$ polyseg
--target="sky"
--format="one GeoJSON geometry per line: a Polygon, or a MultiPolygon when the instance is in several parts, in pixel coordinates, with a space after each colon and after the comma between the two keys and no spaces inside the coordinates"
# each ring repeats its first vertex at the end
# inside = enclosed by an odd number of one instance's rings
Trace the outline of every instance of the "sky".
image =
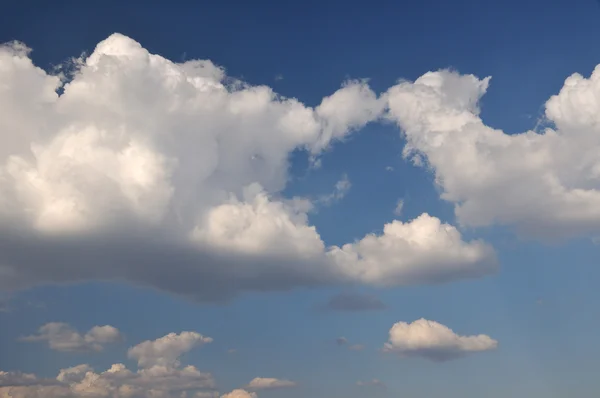
{"type": "Polygon", "coordinates": [[[242,2],[50,2],[31,7],[12,2],[0,14],[0,154],[0,398],[208,398],[509,397],[547,398],[593,396],[598,390],[599,341],[600,170],[600,4],[593,0],[452,1],[402,2],[379,1],[242,2]]]}

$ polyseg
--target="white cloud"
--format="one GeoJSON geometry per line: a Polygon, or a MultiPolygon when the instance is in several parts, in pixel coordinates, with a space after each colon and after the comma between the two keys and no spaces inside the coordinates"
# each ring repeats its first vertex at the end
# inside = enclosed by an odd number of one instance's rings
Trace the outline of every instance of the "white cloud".
{"type": "Polygon", "coordinates": [[[263,378],[257,377],[250,381],[246,387],[246,389],[255,391],[262,390],[289,388],[296,387],[297,383],[293,382],[293,381],[274,378],[263,378]]]}
{"type": "Polygon", "coordinates": [[[221,398],[257,398],[257,394],[253,392],[249,392],[245,390],[241,389],[235,389],[229,393],[222,395],[221,398]]]}
{"type": "Polygon", "coordinates": [[[411,323],[401,322],[395,323],[389,332],[389,340],[384,346],[384,352],[392,352],[404,357],[422,357],[436,361],[444,361],[458,358],[473,353],[497,349],[498,342],[486,335],[466,336],[457,335],[449,328],[437,322],[424,319],[420,319],[411,323]]]}
{"type": "MultiPolygon", "coordinates": [[[[41,379],[32,374],[26,374],[18,372],[0,372],[0,397],[23,398],[39,397],[50,398],[79,398],[90,397],[123,398],[179,398],[183,397],[196,398],[218,397],[215,380],[211,374],[202,372],[193,366],[181,366],[179,356],[197,346],[210,340],[194,332],[183,332],[179,334],[171,333],[157,340],[143,342],[129,350],[130,357],[137,359],[140,367],[135,372],[128,369],[122,363],[113,364],[107,371],[96,373],[87,363],[61,370],[55,379],[41,379]]],[[[106,339],[108,329],[94,329],[96,335],[106,339]]]]}
{"type": "Polygon", "coordinates": [[[396,204],[396,206],[394,210],[394,215],[399,216],[402,214],[403,209],[404,205],[404,201],[403,199],[399,199],[396,204]]]}
{"type": "MultiPolygon", "coordinates": [[[[289,153],[302,148],[316,158],[332,144],[380,117],[386,106],[386,96],[379,97],[362,81],[351,81],[312,109],[294,99],[280,97],[267,86],[252,86],[226,78],[224,70],[207,61],[172,62],[149,52],[133,40],[116,33],[99,44],[88,58],[82,58],[67,84],[34,66],[22,44],[13,44],[0,48],[0,260],[0,289],[12,290],[42,283],[70,283],[87,280],[122,280],[158,288],[203,301],[228,299],[241,291],[267,291],[322,284],[359,283],[395,285],[444,281],[486,274],[496,267],[493,249],[479,241],[464,242],[456,230],[426,215],[406,224],[396,222],[386,225],[382,237],[368,236],[359,242],[329,249],[308,221],[308,201],[280,197],[287,180],[289,153]],[[55,91],[63,86],[64,92],[59,96],[55,91]]],[[[348,188],[348,183],[339,186],[339,193],[348,188]]]]}
{"type": "Polygon", "coordinates": [[[455,213],[461,224],[477,227],[498,224],[513,226],[522,235],[543,239],[560,238],[597,234],[600,228],[600,67],[598,65],[589,79],[576,74],[567,78],[562,89],[546,103],[546,118],[556,127],[539,134],[533,131],[512,135],[485,125],[479,116],[478,102],[488,89],[490,78],[481,79],[448,71],[428,72],[414,82],[404,82],[388,90],[390,115],[405,132],[407,143],[404,155],[424,157],[435,173],[436,181],[443,189],[442,198],[455,204],[455,213]]]}
{"type": "Polygon", "coordinates": [[[213,342],[212,338],[204,336],[195,332],[184,331],[179,334],[171,333],[152,341],[148,340],[141,343],[129,349],[128,353],[128,357],[138,361],[138,366],[146,368],[153,366],[165,366],[174,367],[179,366],[178,357],[194,348],[213,342]]]}
{"type": "Polygon", "coordinates": [[[382,235],[369,235],[355,243],[333,248],[328,254],[336,263],[344,275],[349,275],[352,279],[381,286],[395,286],[437,281],[441,282],[460,277],[472,277],[481,276],[494,271],[497,265],[494,250],[488,245],[481,241],[464,242],[459,231],[451,225],[443,223],[437,218],[424,214],[409,222],[403,223],[397,220],[385,225],[382,235]]]}
{"type": "Polygon", "coordinates": [[[317,202],[324,205],[330,205],[334,203],[339,201],[345,197],[349,191],[352,185],[347,175],[345,174],[337,181],[334,187],[334,191],[328,195],[324,195],[318,198],[317,202]]]}
{"type": "Polygon", "coordinates": [[[120,341],[122,337],[118,329],[109,325],[99,326],[95,326],[86,333],[82,335],[66,323],[56,322],[52,322],[46,324],[39,328],[38,334],[27,336],[20,338],[21,341],[35,342],[38,341],[47,341],[50,348],[57,351],[102,351],[105,344],[114,343],[120,341]]]}

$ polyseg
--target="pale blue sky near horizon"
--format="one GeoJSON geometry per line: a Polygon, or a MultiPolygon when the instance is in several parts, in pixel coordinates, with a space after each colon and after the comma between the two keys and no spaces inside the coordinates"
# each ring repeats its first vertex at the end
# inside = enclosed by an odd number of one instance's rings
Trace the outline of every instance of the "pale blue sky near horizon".
{"type": "MultiPolygon", "coordinates": [[[[127,347],[174,332],[192,330],[214,338],[214,342],[186,354],[182,361],[214,374],[222,392],[230,391],[257,376],[296,380],[299,388],[259,392],[259,397],[434,397],[461,398],[518,396],[531,398],[590,397],[600,389],[597,378],[600,346],[596,337],[600,328],[599,246],[584,238],[552,245],[518,239],[510,228],[463,229],[465,238],[483,238],[496,248],[502,266],[496,275],[438,285],[380,289],[360,287],[318,287],[266,293],[242,293],[227,303],[197,303],[172,294],[126,284],[92,282],[69,286],[41,286],[17,293],[8,301],[13,310],[0,313],[0,370],[18,370],[54,378],[59,369],[87,362],[99,371],[119,362],[135,365],[126,356],[127,347]],[[401,358],[379,352],[393,323],[421,318],[438,321],[460,334],[487,334],[499,341],[499,349],[443,363],[401,358]],[[15,341],[21,336],[34,333],[42,324],[55,321],[66,322],[81,331],[106,323],[119,328],[127,339],[97,354],[55,352],[43,345],[15,341]],[[387,307],[378,311],[323,312],[316,309],[338,292],[358,291],[377,296],[387,307]],[[375,393],[356,387],[356,380],[383,380],[388,390],[375,393]],[[366,347],[359,352],[335,345],[339,336],[366,347]]],[[[131,37],[150,51],[172,60],[210,59],[230,74],[252,84],[267,84],[277,92],[313,106],[349,78],[368,78],[373,90],[380,93],[400,79],[413,80],[427,72],[447,67],[482,77],[492,76],[490,88],[481,101],[483,121],[510,134],[534,128],[548,98],[559,91],[567,77],[576,71],[587,77],[600,61],[600,6],[596,0],[418,1],[375,1],[272,2],[265,1],[181,2],[108,2],[91,6],[83,2],[56,2],[27,7],[23,4],[4,5],[0,21],[0,43],[18,39],[33,49],[32,60],[45,70],[85,51],[91,53],[97,43],[116,31],[131,37]]],[[[309,171],[304,154],[293,157],[287,195],[317,196],[329,193],[344,174],[353,184],[344,198],[309,215],[327,245],[356,240],[396,218],[406,222],[424,212],[454,224],[453,204],[441,200],[430,171],[414,166],[402,158],[403,139],[394,126],[371,124],[323,155],[321,168],[309,171]],[[398,199],[405,201],[400,217],[393,214],[398,199]]]]}

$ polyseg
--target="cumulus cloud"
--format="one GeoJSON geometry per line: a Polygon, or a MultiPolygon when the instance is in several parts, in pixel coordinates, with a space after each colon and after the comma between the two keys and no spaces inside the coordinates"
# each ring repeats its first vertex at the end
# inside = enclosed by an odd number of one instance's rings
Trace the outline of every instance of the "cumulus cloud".
{"type": "Polygon", "coordinates": [[[567,78],[560,92],[549,99],[545,105],[545,117],[554,126],[539,134],[534,131],[511,135],[485,125],[479,115],[479,101],[489,88],[490,77],[480,79],[472,75],[463,75],[450,71],[428,72],[413,82],[402,82],[388,91],[389,115],[403,129],[407,142],[404,155],[434,170],[437,184],[443,189],[442,198],[455,204],[455,212],[460,224],[477,227],[498,224],[514,227],[520,235],[543,239],[554,239],[597,234],[600,229],[600,65],[588,79],[577,73],[567,78]]]}
{"type": "Polygon", "coordinates": [[[498,342],[486,335],[466,336],[461,336],[453,332],[450,328],[437,322],[424,319],[420,319],[411,323],[399,322],[393,325],[389,332],[389,340],[384,346],[383,351],[395,353],[402,357],[421,357],[435,361],[445,361],[458,358],[468,354],[497,349],[498,342]]]}
{"type": "Polygon", "coordinates": [[[337,294],[330,298],[323,308],[334,311],[347,311],[351,312],[360,311],[364,311],[381,310],[386,308],[386,305],[378,298],[371,295],[351,292],[337,294]]]}
{"type": "Polygon", "coordinates": [[[380,286],[394,286],[423,283],[444,282],[460,277],[473,277],[482,276],[495,271],[497,265],[495,253],[492,247],[480,240],[464,242],[458,229],[427,214],[423,214],[414,220],[404,223],[397,220],[385,225],[381,235],[371,234],[354,243],[332,248],[327,254],[346,275],[350,275],[352,279],[380,286]]]}
{"type": "Polygon", "coordinates": [[[187,352],[194,348],[213,342],[212,338],[204,336],[195,332],[184,331],[179,334],[171,333],[152,341],[148,340],[141,343],[129,349],[128,354],[129,358],[137,360],[140,367],[163,366],[175,367],[180,365],[178,359],[182,354],[187,352]]]}
{"type": "Polygon", "coordinates": [[[292,381],[274,378],[263,378],[257,377],[250,381],[246,387],[246,389],[255,391],[262,390],[280,389],[285,388],[290,388],[294,387],[298,384],[292,381]]]}
{"type": "MultiPolygon", "coordinates": [[[[137,371],[131,371],[122,364],[113,364],[108,370],[98,373],[86,363],[61,370],[55,379],[41,379],[34,375],[17,372],[0,372],[0,397],[21,398],[82,398],[86,397],[139,398],[153,397],[162,398],[179,398],[183,397],[198,398],[218,397],[215,380],[211,374],[202,372],[192,365],[182,366],[178,358],[207,338],[198,338],[199,334],[192,332],[183,332],[178,335],[173,333],[153,341],[147,341],[129,349],[130,357],[137,359],[140,364],[137,371]]],[[[101,332],[97,329],[96,335],[106,336],[106,332],[101,332]]]]}
{"type": "Polygon", "coordinates": [[[257,394],[254,392],[249,392],[245,390],[241,389],[235,389],[229,393],[222,395],[221,398],[257,398],[257,394]]]}
{"type": "Polygon", "coordinates": [[[51,322],[40,327],[37,334],[21,337],[19,340],[29,342],[47,341],[50,348],[57,351],[102,351],[105,344],[118,342],[122,339],[122,335],[118,329],[110,325],[98,326],[94,326],[85,334],[80,333],[65,323],[57,322],[51,322]]]}
{"type": "Polygon", "coordinates": [[[364,81],[349,81],[314,108],[276,94],[268,86],[253,86],[227,77],[223,69],[204,59],[175,63],[150,52],[128,37],[116,33],[97,45],[89,57],[78,59],[68,78],[50,75],[34,65],[24,44],[12,43],[0,47],[0,289],[12,290],[45,283],[71,283],[88,280],[120,280],[158,288],[203,301],[225,300],[242,291],[265,291],[326,284],[361,283],[380,285],[400,285],[443,281],[485,275],[496,267],[493,249],[480,241],[465,242],[454,228],[426,214],[406,224],[394,222],[385,226],[383,236],[370,236],[342,247],[328,247],[308,220],[309,203],[301,198],[282,198],[287,179],[289,153],[301,149],[316,158],[335,143],[372,121],[380,119],[386,108],[387,96],[377,96],[364,81]]]}

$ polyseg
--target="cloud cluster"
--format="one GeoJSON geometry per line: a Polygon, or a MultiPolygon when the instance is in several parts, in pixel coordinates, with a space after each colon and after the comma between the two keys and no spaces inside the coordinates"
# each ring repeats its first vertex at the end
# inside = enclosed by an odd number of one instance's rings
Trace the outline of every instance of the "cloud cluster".
{"type": "Polygon", "coordinates": [[[443,191],[442,198],[455,204],[455,212],[460,224],[477,227],[498,224],[512,226],[522,235],[542,239],[554,239],[598,234],[600,228],[600,65],[588,79],[577,73],[567,78],[560,92],[546,102],[545,115],[552,128],[546,128],[542,134],[532,131],[510,135],[486,125],[479,116],[479,101],[489,88],[490,78],[480,79],[472,75],[463,75],[450,71],[428,72],[413,82],[402,82],[388,91],[389,117],[396,121],[404,132],[407,142],[404,153],[418,164],[431,167],[435,173],[436,181],[443,191]]]}
{"type": "MultiPolygon", "coordinates": [[[[27,46],[13,42],[0,48],[0,289],[11,290],[42,283],[69,283],[87,280],[121,280],[154,287],[204,301],[227,299],[242,291],[264,291],[325,284],[361,283],[390,286],[447,281],[488,274],[497,268],[494,250],[482,241],[464,241],[457,229],[427,214],[405,223],[395,221],[385,225],[383,235],[369,235],[357,242],[328,248],[307,218],[311,205],[306,199],[281,197],[287,180],[289,153],[302,149],[315,159],[334,143],[385,115],[389,94],[377,96],[364,81],[349,81],[314,108],[276,94],[269,87],[249,85],[226,76],[225,71],[209,61],[198,60],[176,63],[150,52],[128,37],[116,33],[98,44],[89,57],[76,59],[70,72],[59,76],[50,75],[32,63],[27,46]]],[[[342,181],[333,199],[346,193],[350,183],[342,181]]]]}
{"type": "Polygon", "coordinates": [[[29,342],[47,341],[50,348],[57,351],[102,351],[105,344],[119,342],[122,338],[120,331],[115,327],[108,325],[92,327],[88,332],[82,335],[65,323],[57,322],[51,322],[40,327],[37,334],[22,337],[19,340],[29,342]]]}
{"type": "Polygon", "coordinates": [[[383,351],[395,353],[402,357],[421,357],[435,361],[445,361],[458,358],[473,353],[497,349],[498,342],[486,335],[466,336],[461,336],[455,333],[449,328],[437,322],[424,319],[420,319],[410,323],[398,322],[393,325],[389,332],[389,340],[384,346],[383,351]]]}
{"type": "MultiPolygon", "coordinates": [[[[179,334],[172,333],[153,341],[145,341],[129,349],[129,356],[138,360],[138,370],[134,372],[119,363],[112,365],[108,370],[97,373],[88,365],[84,364],[61,370],[55,379],[40,379],[34,375],[17,372],[0,372],[0,397],[23,398],[81,398],[85,397],[128,398],[182,398],[199,398],[218,397],[215,380],[211,374],[202,372],[192,365],[180,366],[179,357],[195,347],[213,340],[194,332],[183,332],[179,334]]],[[[98,332],[95,336],[107,336],[105,332],[98,332]]],[[[64,348],[63,342],[58,346],[64,348]]]]}

